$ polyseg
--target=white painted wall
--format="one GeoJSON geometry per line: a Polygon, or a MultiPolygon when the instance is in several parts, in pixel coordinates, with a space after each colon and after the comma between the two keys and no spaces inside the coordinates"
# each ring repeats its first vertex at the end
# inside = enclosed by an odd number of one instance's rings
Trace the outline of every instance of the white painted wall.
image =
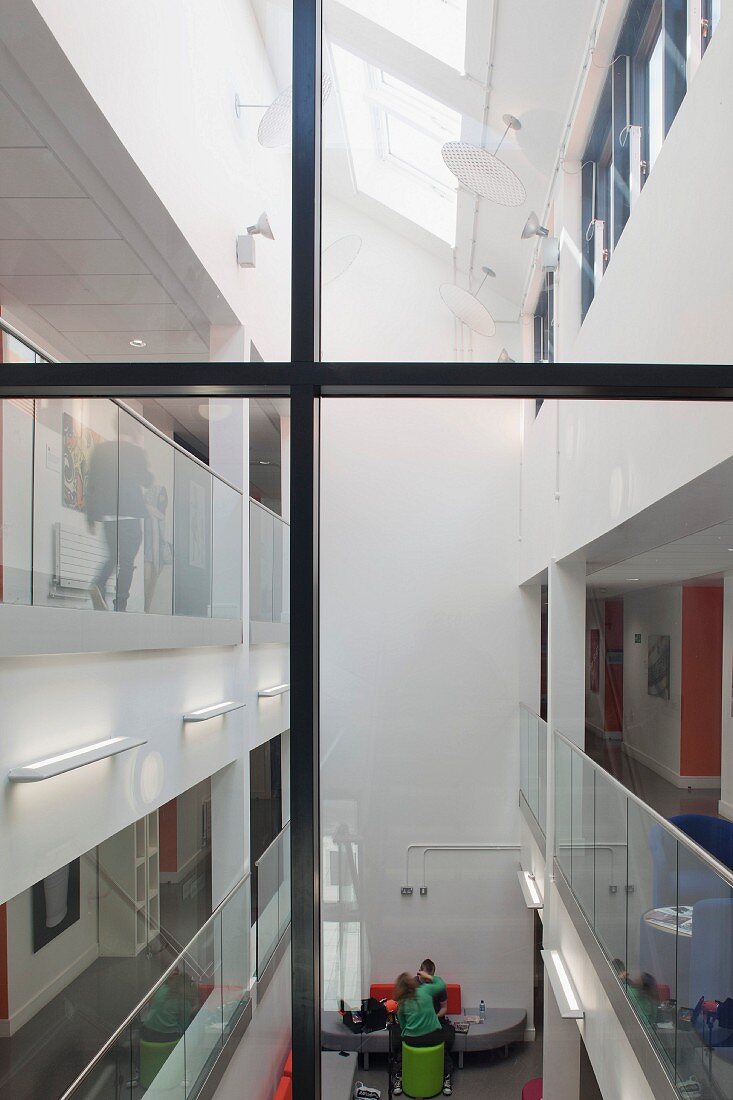
{"type": "Polygon", "coordinates": [[[289,43],[289,9],[267,4],[268,52],[249,0],[211,0],[204,5],[192,0],[165,0],[152,6],[141,0],[130,0],[115,9],[102,8],[92,0],[82,0],[71,20],[63,0],[38,0],[37,8],[105,116],[210,275],[267,360],[287,359],[289,351],[290,149],[265,149],[255,140],[262,109],[245,110],[239,120],[234,111],[235,92],[245,104],[269,104],[289,82],[275,83],[272,65],[287,54],[289,43]],[[257,269],[249,272],[236,266],[235,239],[267,209],[276,239],[257,241],[257,269]],[[151,112],[150,104],[164,105],[163,109],[151,112]]]}
{"type": "Polygon", "coordinates": [[[9,1033],[14,1033],[96,959],[98,952],[96,852],[81,857],[80,872],[80,919],[35,953],[33,949],[33,925],[32,892],[29,888],[8,902],[7,910],[8,987],[10,1016],[9,1033]]]}
{"type": "MultiPolygon", "coordinates": [[[[456,358],[456,335],[453,316],[438,294],[441,284],[454,282],[452,263],[437,256],[375,219],[327,194],[324,198],[322,236],[324,249],[343,236],[355,234],[362,238],[361,251],[346,272],[322,289],[322,343],[324,359],[337,362],[364,361],[451,362],[456,358]]],[[[468,353],[470,332],[465,333],[465,359],[496,361],[503,347],[507,347],[512,357],[519,360],[520,328],[516,325],[500,325],[494,338],[472,334],[473,355],[468,353]]],[[[507,302],[495,311],[498,317],[510,317],[512,306],[507,302]]],[[[478,278],[471,289],[476,290],[478,278]]]]}
{"type": "Polygon", "coordinates": [[[673,782],[680,777],[682,634],[682,587],[670,586],[626,594],[624,598],[624,747],[629,754],[673,782]],[[670,700],[648,695],[648,642],[650,634],[670,635],[670,700]],[[642,634],[642,644],[635,644],[635,633],[642,634]]]}
{"type": "Polygon", "coordinates": [[[730,97],[733,87],[733,20],[723,18],[719,24],[661,150],[630,219],[615,250],[599,290],[569,355],[569,361],[619,363],[731,363],[731,349],[724,318],[733,292],[733,278],[730,265],[731,230],[713,214],[727,209],[730,173],[733,166],[730,144],[719,137],[730,129],[730,97]]]}
{"type": "MultiPolygon", "coordinates": [[[[520,598],[516,585],[518,454],[518,402],[325,400],[322,415],[321,576],[321,685],[322,821],[326,837],[345,825],[359,843],[358,914],[342,918],[359,923],[365,959],[362,990],[373,980],[390,980],[429,953],[443,977],[462,983],[464,1004],[524,1005],[532,1018],[532,925],[515,878],[519,853],[432,853],[426,857],[427,897],[401,897],[408,844],[520,843],[516,790],[519,771],[517,714],[520,598]]],[[[422,860],[413,852],[409,881],[419,886],[422,860]]]]}
{"type": "MultiPolygon", "coordinates": [[[[522,516],[523,534],[520,555],[520,580],[532,579],[545,567],[550,557],[565,557],[629,520],[669,494],[722,463],[733,455],[733,407],[730,403],[545,401],[536,420],[525,419],[522,471],[522,516]]],[[[697,495],[696,509],[677,513],[678,530],[674,538],[693,529],[700,512],[700,528],[729,516],[729,477],[697,495]],[[704,507],[718,515],[712,520],[704,507]]]]}

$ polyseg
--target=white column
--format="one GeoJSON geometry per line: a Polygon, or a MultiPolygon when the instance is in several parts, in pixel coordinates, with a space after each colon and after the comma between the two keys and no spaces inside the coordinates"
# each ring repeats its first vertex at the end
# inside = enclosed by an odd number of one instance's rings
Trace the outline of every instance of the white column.
{"type": "Polygon", "coordinates": [[[721,799],[719,803],[719,812],[727,818],[733,820],[733,732],[732,701],[731,697],[733,688],[733,575],[724,577],[724,611],[723,626],[722,687],[721,762],[721,799]]]}
{"type": "Polygon", "coordinates": [[[544,994],[543,1062],[543,1100],[578,1100],[580,1086],[580,1033],[575,1019],[566,1019],[561,1016],[549,979],[545,973],[544,994]]]}
{"type": "Polygon", "coordinates": [[[554,342],[556,362],[568,361],[573,346],[580,330],[581,316],[582,237],[584,229],[581,224],[582,206],[582,174],[579,161],[568,161],[564,164],[557,196],[554,221],[560,244],[560,262],[555,277],[555,321],[554,342]]]}
{"type": "Polygon", "coordinates": [[[211,362],[244,362],[248,360],[244,326],[210,326],[209,338],[210,348],[209,358],[211,362]]]}
{"type": "Polygon", "coordinates": [[[290,416],[280,413],[281,468],[281,512],[283,520],[290,523],[290,456],[291,422],[290,416]]]}

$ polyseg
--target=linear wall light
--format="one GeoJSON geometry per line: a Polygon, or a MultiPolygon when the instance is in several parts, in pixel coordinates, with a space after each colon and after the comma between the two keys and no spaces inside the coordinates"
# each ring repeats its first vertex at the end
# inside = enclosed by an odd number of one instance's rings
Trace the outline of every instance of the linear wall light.
{"type": "Polygon", "coordinates": [[[258,698],[266,698],[278,696],[290,691],[290,683],[284,683],[271,687],[258,690],[258,698]]]}
{"type": "Polygon", "coordinates": [[[15,782],[35,782],[48,779],[66,773],[94,762],[111,757],[147,743],[145,739],[118,736],[37,761],[11,770],[8,774],[9,780],[15,782]]]}
{"type": "Polygon", "coordinates": [[[562,958],[556,949],[541,950],[541,953],[562,1018],[569,1018],[580,1019],[584,1017],[584,1012],[580,1005],[579,999],[571,982],[562,958]]]}
{"type": "Polygon", "coordinates": [[[242,702],[229,700],[206,707],[188,712],[183,715],[183,722],[201,722],[232,711],[243,708],[246,705],[242,702]]]}
{"type": "Polygon", "coordinates": [[[536,883],[535,877],[531,872],[520,870],[517,873],[522,892],[527,908],[532,909],[538,909],[543,908],[544,904],[536,883]]]}

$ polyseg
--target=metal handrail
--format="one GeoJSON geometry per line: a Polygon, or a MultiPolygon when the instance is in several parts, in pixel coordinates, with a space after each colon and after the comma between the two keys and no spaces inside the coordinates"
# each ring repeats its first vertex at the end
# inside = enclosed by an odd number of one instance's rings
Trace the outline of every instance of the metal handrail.
{"type": "Polygon", "coordinates": [[[35,353],[39,355],[45,360],[52,364],[58,364],[59,362],[43,349],[4,318],[0,318],[0,328],[8,333],[35,353]]]}
{"type": "Polygon", "coordinates": [[[248,871],[232,888],[217,906],[182,951],[173,961],[167,969],[148,991],[143,998],[116,1029],[107,1041],[58,1100],[71,1100],[77,1088],[115,1044],[140,1013],[155,992],[162,986],[202,934],[222,911],[229,901],[241,888],[250,876],[248,871]]]}
{"type": "Polygon", "coordinates": [[[180,453],[193,463],[200,467],[223,484],[235,491],[238,495],[243,496],[243,490],[232,483],[216,472],[208,465],[193,455],[179,444],[170,438],[138,412],[121,399],[112,397],[111,401],[135,419],[149,431],[157,436],[172,448],[180,453]]]}
{"type": "Polygon", "coordinates": [[[290,827],[290,822],[288,820],[277,835],[273,839],[261,855],[258,860],[255,861],[255,867],[259,868],[261,862],[283,835],[290,827]]]}
{"type": "Polygon", "coordinates": [[[733,888],[733,872],[688,836],[612,775],[569,739],[558,730],[554,730],[555,737],[566,744],[574,752],[583,759],[608,782],[636,804],[656,821],[671,836],[686,847],[730,886],[733,888]]]}

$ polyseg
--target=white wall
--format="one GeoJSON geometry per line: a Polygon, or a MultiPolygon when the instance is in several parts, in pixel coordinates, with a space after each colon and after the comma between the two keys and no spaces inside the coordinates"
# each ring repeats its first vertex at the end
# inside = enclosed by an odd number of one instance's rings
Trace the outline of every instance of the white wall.
{"type": "Polygon", "coordinates": [[[623,739],[625,748],[632,756],[673,782],[680,777],[682,634],[682,587],[668,586],[624,595],[624,722],[623,739]],[[648,695],[648,643],[650,634],[670,635],[670,700],[648,695]],[[637,632],[642,635],[641,644],[634,643],[637,632]]]}
{"type": "MultiPolygon", "coordinates": [[[[401,897],[408,844],[520,844],[516,791],[518,773],[518,688],[520,595],[516,587],[518,452],[518,402],[325,400],[322,417],[321,572],[321,689],[322,817],[325,836],[344,824],[358,838],[360,875],[358,905],[363,954],[372,959],[361,978],[364,990],[371,980],[390,980],[429,953],[446,979],[461,982],[465,1004],[524,1005],[532,1018],[532,923],[515,879],[519,853],[434,853],[427,856],[428,897],[401,897]]],[[[413,852],[409,881],[419,886],[422,859],[413,852]]]]}
{"type": "MultiPolygon", "coordinates": [[[[437,256],[375,219],[327,194],[324,198],[322,239],[324,249],[344,235],[356,234],[362,238],[361,251],[346,272],[322,289],[322,345],[324,360],[340,362],[365,361],[450,362],[457,358],[453,315],[442,301],[439,291],[441,284],[454,282],[452,263],[437,256]]],[[[519,358],[519,325],[499,325],[496,336],[489,338],[465,332],[465,359],[496,361],[503,347],[507,347],[513,358],[519,358]],[[473,357],[468,351],[470,337],[473,344],[473,357]]],[[[497,316],[509,316],[513,310],[508,302],[497,316]]]]}
{"type": "Polygon", "coordinates": [[[733,288],[730,260],[731,228],[714,215],[727,207],[733,158],[730,143],[720,138],[730,130],[730,98],[733,88],[733,19],[722,18],[665,141],[631,217],[616,248],[600,288],[569,356],[570,361],[620,363],[731,363],[731,347],[725,319],[733,288]]]}
{"type": "Polygon", "coordinates": [[[8,957],[9,1035],[16,1031],[97,958],[98,950],[96,852],[81,857],[80,868],[80,919],[34,954],[33,945],[32,890],[25,890],[7,903],[7,951],[8,957]]]}
{"type": "MultiPolygon", "coordinates": [[[[153,5],[133,0],[111,10],[90,0],[81,0],[71,20],[64,0],[38,0],[37,8],[105,116],[237,316],[248,325],[249,333],[266,359],[287,359],[289,348],[290,150],[266,150],[255,140],[262,109],[247,109],[238,120],[234,108],[235,92],[245,104],[269,104],[288,81],[278,87],[251,4],[245,0],[210,0],[205,5],[192,0],[164,0],[153,5]],[[247,272],[236,265],[234,240],[267,209],[276,241],[257,240],[257,270],[247,272]],[[150,111],[150,104],[162,105],[160,110],[150,111]]],[[[269,4],[267,24],[273,31],[269,47],[283,56],[288,47],[288,11],[269,4]]]]}

